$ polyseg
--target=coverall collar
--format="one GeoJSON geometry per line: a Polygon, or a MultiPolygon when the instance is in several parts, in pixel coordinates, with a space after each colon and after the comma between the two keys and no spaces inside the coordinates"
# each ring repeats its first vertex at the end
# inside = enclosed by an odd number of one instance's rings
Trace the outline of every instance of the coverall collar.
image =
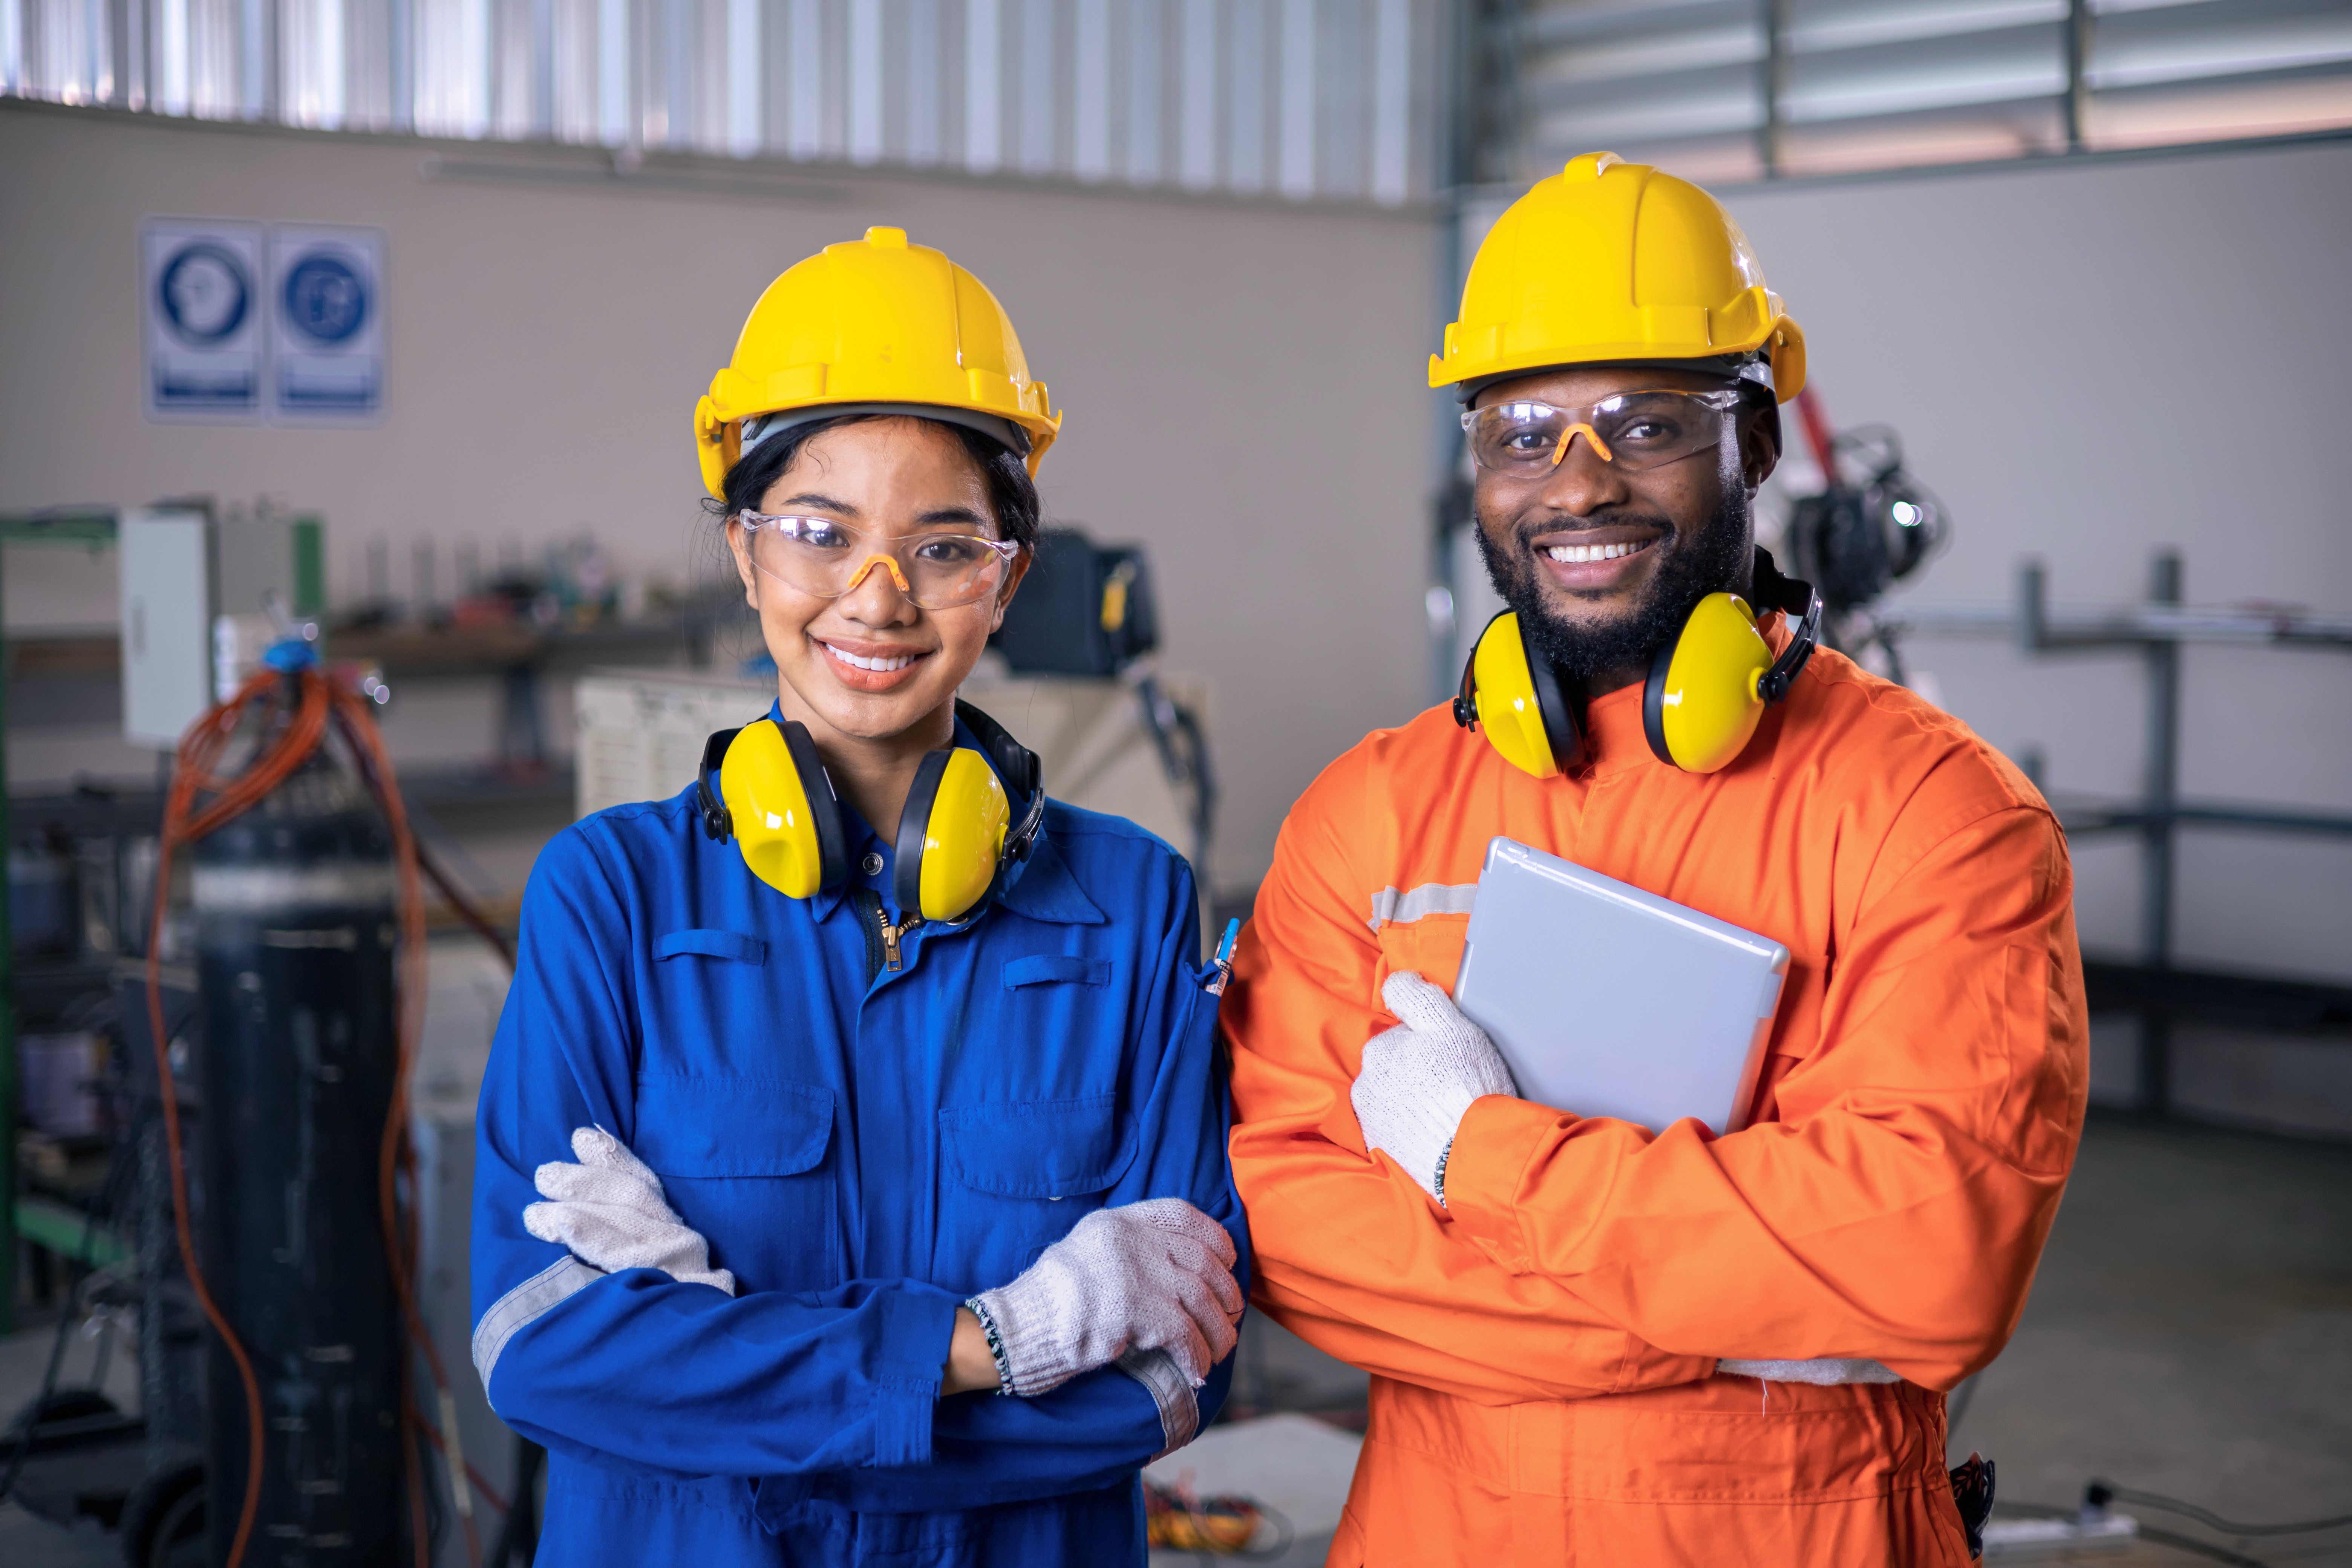
{"type": "MultiPolygon", "coordinates": [[[[1010,910],[1043,921],[1073,924],[1108,924],[1108,917],[1084,891],[1054,845],[1049,826],[1041,826],[1028,860],[1005,867],[987,902],[998,902],[1010,910]]],[[[960,717],[956,718],[950,744],[977,751],[1003,783],[1002,773],[975,732],[960,717]]],[[[828,920],[850,889],[847,882],[838,887],[822,888],[808,900],[818,920],[828,920]]],[[[1028,800],[1007,787],[1016,823],[1027,807],[1028,800]]],[[[768,718],[781,725],[783,721],[780,701],[772,700],[768,718]]],[[[845,817],[856,819],[857,815],[845,804],[845,817]]]]}

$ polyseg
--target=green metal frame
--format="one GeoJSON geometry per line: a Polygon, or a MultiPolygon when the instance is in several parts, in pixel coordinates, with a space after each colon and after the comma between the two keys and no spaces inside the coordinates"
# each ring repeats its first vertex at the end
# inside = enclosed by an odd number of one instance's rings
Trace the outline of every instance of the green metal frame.
{"type": "MultiPolygon", "coordinates": [[[[62,1207],[17,1195],[21,1089],[16,1039],[16,978],[7,900],[0,896],[0,1335],[14,1331],[18,1289],[17,1270],[21,1240],[31,1240],[76,1257],[81,1249],[84,1226],[62,1207]],[[54,1222],[65,1215],[63,1231],[54,1222]]],[[[77,546],[95,551],[110,547],[117,537],[118,513],[110,508],[56,508],[34,512],[0,514],[0,543],[25,542],[77,546]]],[[[0,854],[5,854],[8,835],[5,727],[6,662],[0,654],[0,854]]],[[[93,1247],[115,1247],[114,1239],[92,1237],[93,1247]]],[[[0,569],[0,589],[5,589],[5,569],[0,569]]],[[[5,633],[5,616],[0,614],[0,633],[5,633]]]]}

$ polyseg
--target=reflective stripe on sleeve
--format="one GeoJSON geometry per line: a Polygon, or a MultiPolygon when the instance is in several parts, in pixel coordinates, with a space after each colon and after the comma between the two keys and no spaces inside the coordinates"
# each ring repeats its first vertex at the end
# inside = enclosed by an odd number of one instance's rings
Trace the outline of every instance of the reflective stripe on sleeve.
{"type": "Polygon", "coordinates": [[[503,1349],[517,1331],[604,1275],[569,1254],[508,1292],[483,1315],[471,1338],[471,1355],[488,1399],[492,1373],[503,1349]]]}
{"type": "Polygon", "coordinates": [[[1117,1358],[1117,1368],[1143,1385],[1151,1394],[1159,1410],[1165,1447],[1153,1457],[1153,1463],[1190,1443],[1199,1433],[1199,1408],[1194,1391],[1170,1354],[1164,1350],[1139,1351],[1131,1349],[1117,1358]]]}
{"type": "Polygon", "coordinates": [[[1423,884],[1402,891],[1391,886],[1372,896],[1372,914],[1368,925],[1376,933],[1387,923],[1409,923],[1434,914],[1468,914],[1473,911],[1478,886],[1475,884],[1423,884]]]}

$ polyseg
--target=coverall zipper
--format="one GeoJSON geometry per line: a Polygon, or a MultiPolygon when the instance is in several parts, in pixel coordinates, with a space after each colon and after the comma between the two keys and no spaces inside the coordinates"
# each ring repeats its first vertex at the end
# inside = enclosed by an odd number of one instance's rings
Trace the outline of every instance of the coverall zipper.
{"type": "Polygon", "coordinates": [[[901,938],[921,923],[919,917],[908,918],[895,925],[888,922],[880,895],[869,889],[858,889],[852,894],[861,912],[866,939],[869,986],[886,967],[895,973],[902,969],[901,938]]]}

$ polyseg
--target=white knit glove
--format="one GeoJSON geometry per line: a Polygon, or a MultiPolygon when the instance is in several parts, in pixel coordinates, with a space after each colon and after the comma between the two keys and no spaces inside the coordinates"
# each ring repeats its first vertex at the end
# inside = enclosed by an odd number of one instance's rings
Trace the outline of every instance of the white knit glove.
{"type": "Polygon", "coordinates": [[[1197,1389],[1212,1367],[1234,1347],[1244,1300],[1231,1271],[1236,1255],[1230,1237],[1217,1222],[1181,1198],[1159,1198],[1089,1213],[1013,1282],[971,1299],[1014,1394],[1027,1398],[1043,1394],[1080,1373],[1109,1363],[1129,1351],[1166,1351],[1197,1389]]]}
{"type": "Polygon", "coordinates": [[[1398,971],[1388,976],[1381,997],[1401,1024],[1369,1041],[1350,1096],[1368,1149],[1386,1151],[1402,1170],[1442,1204],[1441,1161],[1447,1154],[1462,1118],[1475,1100],[1488,1095],[1515,1096],[1517,1090],[1507,1066],[1485,1033],[1457,1010],[1445,992],[1414,972],[1398,971]]]}
{"type": "Polygon", "coordinates": [[[1850,1384],[1888,1384],[1901,1381],[1900,1376],[1874,1360],[1860,1359],[1820,1358],[1800,1361],[1770,1360],[1718,1360],[1717,1370],[1721,1373],[1756,1378],[1765,1381],[1828,1385],[1850,1384]]]}
{"type": "Polygon", "coordinates": [[[709,1268],[707,1241],[667,1205],[659,1178],[612,1134],[594,1127],[582,1127],[574,1131],[571,1142],[580,1163],[553,1162],[538,1166],[534,1182],[544,1201],[527,1205],[523,1217],[526,1229],[535,1237],[566,1246],[579,1259],[607,1273],[635,1268],[658,1268],[682,1282],[713,1285],[732,1296],[737,1286],[731,1271],[709,1268]]]}

